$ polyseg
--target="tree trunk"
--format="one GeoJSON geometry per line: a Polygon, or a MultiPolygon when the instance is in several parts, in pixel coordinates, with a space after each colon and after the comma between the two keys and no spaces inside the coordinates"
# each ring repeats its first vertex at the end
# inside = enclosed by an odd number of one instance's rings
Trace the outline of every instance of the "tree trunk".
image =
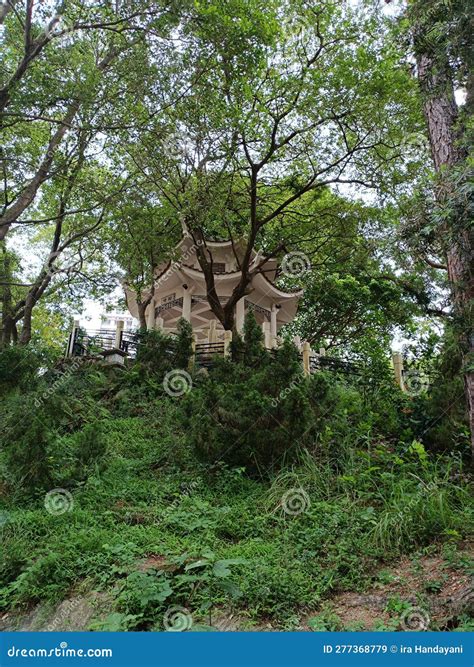
{"type": "MultiPolygon", "coordinates": [[[[440,177],[440,184],[436,193],[437,200],[442,206],[452,195],[452,187],[449,182],[449,174],[443,171],[462,163],[465,156],[457,146],[457,130],[458,110],[455,102],[452,78],[448,64],[440,66],[440,58],[422,51],[417,58],[418,79],[424,102],[423,104],[434,166],[440,177]]],[[[472,273],[472,233],[460,224],[457,231],[451,223],[450,228],[445,225],[439,230],[441,236],[448,239],[448,247],[446,253],[449,283],[451,288],[454,316],[462,351],[466,400],[471,433],[471,445],[474,456],[474,374],[472,368],[474,353],[474,338],[472,328],[472,305],[474,297],[474,285],[472,273]]]]}
{"type": "Polygon", "coordinates": [[[33,298],[27,298],[23,312],[22,323],[22,327],[20,336],[19,341],[20,345],[26,345],[30,342],[32,333],[32,318],[33,308],[36,302],[33,298]]]}
{"type": "Polygon", "coordinates": [[[138,311],[139,327],[141,331],[146,331],[147,329],[146,314],[146,309],[148,305],[149,301],[147,300],[148,301],[141,302],[137,302],[138,311]]]}
{"type": "Polygon", "coordinates": [[[10,344],[12,337],[13,324],[12,311],[12,305],[11,282],[12,278],[11,261],[5,243],[1,243],[1,250],[0,271],[2,324],[0,334],[0,346],[5,346],[10,344]]]}

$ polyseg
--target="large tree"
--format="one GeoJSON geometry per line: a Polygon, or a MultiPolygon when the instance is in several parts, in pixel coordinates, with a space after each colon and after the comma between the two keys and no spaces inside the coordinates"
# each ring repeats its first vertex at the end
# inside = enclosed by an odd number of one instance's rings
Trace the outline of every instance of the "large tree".
{"type": "Polygon", "coordinates": [[[444,260],[436,268],[446,268],[451,294],[453,324],[461,348],[466,398],[471,430],[472,449],[474,453],[474,341],[473,322],[474,280],[473,276],[472,153],[474,94],[474,55],[472,7],[466,0],[454,0],[448,3],[441,0],[412,0],[407,3],[405,15],[408,22],[413,54],[416,62],[415,73],[419,84],[432,158],[436,176],[433,183],[434,200],[426,225],[421,225],[422,237],[432,239],[437,248],[444,256],[444,260]],[[456,101],[455,89],[464,90],[465,100],[461,105],[456,101]]]}
{"type": "MultiPolygon", "coordinates": [[[[400,142],[403,122],[413,91],[407,73],[396,65],[397,55],[372,34],[376,28],[371,19],[341,3],[323,3],[314,7],[296,0],[288,0],[266,8],[265,25],[272,27],[259,37],[260,47],[243,54],[237,37],[239,22],[229,23],[218,10],[205,38],[214,46],[193,63],[202,75],[195,78],[192,93],[175,106],[168,116],[169,131],[163,137],[159,127],[143,137],[139,146],[130,146],[130,157],[147,182],[154,185],[158,197],[168,202],[196,241],[197,255],[205,277],[210,307],[226,329],[233,328],[236,302],[248,292],[252,277],[268,258],[284,254],[289,248],[282,242],[267,243],[267,229],[288,226],[290,219],[306,220],[308,230],[319,223],[300,203],[309,193],[325,192],[329,186],[385,187],[384,179],[391,178],[390,163],[400,142]],[[204,239],[216,229],[216,219],[225,237],[246,239],[243,255],[235,252],[242,278],[226,303],[221,303],[215,287],[212,254],[204,239]],[[252,264],[253,249],[263,249],[262,262],[252,264]],[[203,71],[203,61],[212,57],[212,67],[203,71]]],[[[259,21],[252,23],[253,32],[258,32],[259,21]]]]}
{"type": "MultiPolygon", "coordinates": [[[[33,309],[57,282],[64,255],[68,255],[68,282],[83,277],[80,270],[72,271],[70,258],[97,232],[97,221],[102,221],[115,196],[125,196],[126,185],[133,180],[133,173],[122,174],[122,166],[115,162],[114,153],[124,131],[136,132],[183,92],[180,85],[172,85],[178,57],[170,32],[195,19],[190,3],[175,4],[156,0],[101,3],[66,0],[43,3],[27,0],[2,6],[0,17],[3,23],[0,83],[0,167],[1,171],[0,240],[3,257],[9,257],[9,250],[22,232],[42,239],[43,255],[39,271],[28,270],[21,280],[30,289],[15,299],[9,261],[2,262],[3,340],[7,342],[17,337],[17,325],[22,322],[21,342],[29,342],[33,309]],[[149,87],[160,101],[152,111],[138,101],[149,87]],[[99,172],[101,165],[108,168],[109,181],[101,186],[99,172]],[[24,230],[36,230],[33,235],[24,230]]],[[[80,257],[74,266],[79,269],[83,263],[80,257]]]]}

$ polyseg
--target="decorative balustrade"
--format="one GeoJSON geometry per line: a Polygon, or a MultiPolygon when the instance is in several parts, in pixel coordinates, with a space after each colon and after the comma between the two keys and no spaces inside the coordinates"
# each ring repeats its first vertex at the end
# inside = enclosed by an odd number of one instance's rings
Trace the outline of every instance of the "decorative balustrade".
{"type": "Polygon", "coordinates": [[[248,311],[255,312],[262,314],[267,321],[271,321],[271,311],[265,308],[246,299],[245,298],[244,304],[248,311]]]}
{"type": "Polygon", "coordinates": [[[168,302],[156,307],[155,310],[155,317],[157,317],[163,312],[175,308],[181,308],[182,310],[183,304],[183,298],[181,297],[168,302]]]}

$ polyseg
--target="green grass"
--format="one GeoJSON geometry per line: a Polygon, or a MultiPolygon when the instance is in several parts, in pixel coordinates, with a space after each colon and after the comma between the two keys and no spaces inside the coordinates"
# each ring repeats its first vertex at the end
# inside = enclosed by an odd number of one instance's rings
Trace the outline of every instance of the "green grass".
{"type": "MultiPolygon", "coordinates": [[[[465,482],[451,482],[451,469],[440,462],[401,460],[383,444],[351,454],[347,443],[340,442],[337,463],[304,455],[301,464],[264,481],[248,478],[242,470],[200,464],[185,447],[185,435],[176,424],[176,403],[161,401],[151,405],[147,416],[102,419],[100,428],[106,443],[106,454],[89,464],[87,477],[70,488],[74,502],[72,510],[54,517],[43,506],[43,493],[29,499],[13,497],[3,503],[2,554],[0,566],[0,608],[21,609],[34,603],[59,601],[78,591],[107,591],[112,602],[107,623],[93,626],[120,629],[161,629],[164,611],[172,605],[184,606],[203,622],[214,608],[231,607],[257,622],[270,618],[275,626],[291,628],[301,614],[319,610],[321,603],[337,591],[365,589],[378,564],[438,540],[455,549],[455,542],[467,535],[472,525],[472,507],[465,482]],[[303,489],[309,501],[301,514],[287,514],[282,507],[282,497],[293,489],[303,489]],[[167,564],[144,573],[139,563],[152,556],[167,564]]],[[[332,627],[336,621],[323,615],[314,624],[332,627]]]]}

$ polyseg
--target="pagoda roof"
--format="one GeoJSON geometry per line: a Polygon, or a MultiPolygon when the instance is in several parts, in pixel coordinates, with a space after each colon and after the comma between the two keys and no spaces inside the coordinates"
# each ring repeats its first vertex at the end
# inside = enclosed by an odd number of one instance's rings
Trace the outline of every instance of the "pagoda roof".
{"type": "MultiPolygon", "coordinates": [[[[303,293],[303,290],[297,290],[287,291],[277,287],[274,283],[279,261],[275,258],[269,258],[253,276],[252,281],[256,281],[255,286],[265,292],[281,299],[299,299],[303,293]]],[[[155,282],[159,280],[172,266],[194,280],[205,280],[202,270],[191,266],[177,256],[176,260],[170,260],[158,266],[155,276],[155,282]]],[[[244,250],[246,245],[244,239],[217,241],[205,240],[205,245],[210,249],[230,249],[234,252],[236,248],[244,250]]],[[[177,245],[174,251],[184,254],[195,247],[195,243],[190,235],[185,235],[177,245]]],[[[233,270],[215,274],[219,281],[236,279],[240,276],[241,270],[233,270]]],[[[252,250],[252,259],[250,267],[256,264],[261,255],[260,251],[252,250]]]]}

